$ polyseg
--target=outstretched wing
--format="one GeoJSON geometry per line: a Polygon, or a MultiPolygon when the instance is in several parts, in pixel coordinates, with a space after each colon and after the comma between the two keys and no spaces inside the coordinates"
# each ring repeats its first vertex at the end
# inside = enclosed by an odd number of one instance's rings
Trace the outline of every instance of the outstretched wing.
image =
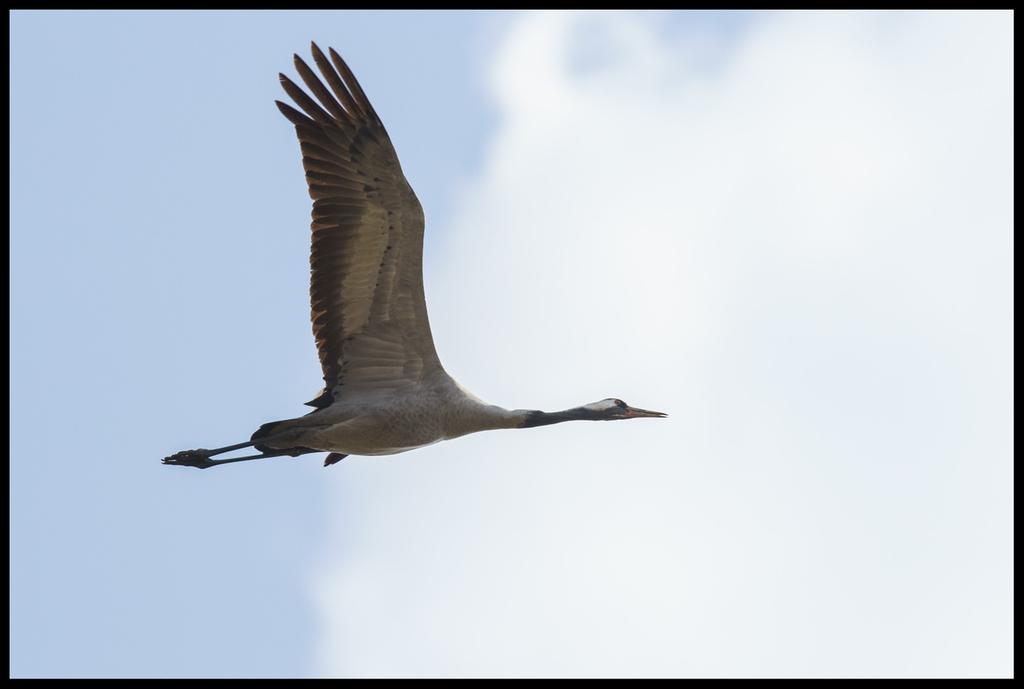
{"type": "Polygon", "coordinates": [[[308,405],[324,408],[345,395],[390,394],[421,381],[426,375],[441,369],[428,322],[422,279],[422,250],[424,218],[420,204],[404,176],[385,128],[347,65],[333,49],[329,49],[330,59],[313,43],[312,55],[330,90],[297,54],[294,59],[298,74],[320,104],[281,73],[281,85],[302,112],[277,100],[278,109],[296,126],[309,192],[312,199],[311,304],[313,330],[324,375],[324,391],[308,405]]]}

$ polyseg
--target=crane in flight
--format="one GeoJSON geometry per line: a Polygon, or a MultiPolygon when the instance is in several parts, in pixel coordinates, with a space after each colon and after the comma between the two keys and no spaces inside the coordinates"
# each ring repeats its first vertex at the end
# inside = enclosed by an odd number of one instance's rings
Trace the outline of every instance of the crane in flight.
{"type": "Polygon", "coordinates": [[[325,385],[319,396],[306,404],[316,408],[305,416],[262,424],[248,442],[212,449],[185,450],[163,458],[163,464],[204,468],[246,460],[327,452],[326,467],[350,455],[389,455],[485,430],[535,427],[575,420],[614,420],[667,416],[663,413],[631,407],[621,400],[610,398],[561,411],[509,410],[484,402],[463,388],[444,370],[436,352],[427,316],[422,275],[424,216],[420,203],[403,174],[395,151],[382,123],[348,66],[332,48],[327,56],[313,42],[312,56],[327,86],[298,55],[293,56],[296,70],[316,101],[282,73],[279,77],[283,89],[301,110],[276,100],[278,109],[296,128],[310,197],[312,201],[311,318],[325,385]],[[253,446],[260,454],[215,460],[210,457],[253,446]]]}

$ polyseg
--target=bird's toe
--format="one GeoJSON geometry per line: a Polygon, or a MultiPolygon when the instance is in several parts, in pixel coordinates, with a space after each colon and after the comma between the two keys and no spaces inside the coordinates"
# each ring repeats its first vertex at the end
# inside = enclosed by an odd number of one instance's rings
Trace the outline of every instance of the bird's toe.
{"type": "Polygon", "coordinates": [[[209,451],[204,449],[198,449],[196,450],[186,450],[178,452],[163,459],[161,463],[169,465],[188,466],[203,469],[214,465],[209,458],[209,451]]]}

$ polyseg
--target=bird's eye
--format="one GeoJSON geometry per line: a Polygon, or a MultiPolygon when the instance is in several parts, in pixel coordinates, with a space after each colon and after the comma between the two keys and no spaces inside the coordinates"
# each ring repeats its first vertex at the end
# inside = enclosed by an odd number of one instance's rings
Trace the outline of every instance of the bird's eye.
{"type": "Polygon", "coordinates": [[[626,404],[621,400],[616,399],[615,402],[617,406],[624,408],[626,407],[626,404]]]}

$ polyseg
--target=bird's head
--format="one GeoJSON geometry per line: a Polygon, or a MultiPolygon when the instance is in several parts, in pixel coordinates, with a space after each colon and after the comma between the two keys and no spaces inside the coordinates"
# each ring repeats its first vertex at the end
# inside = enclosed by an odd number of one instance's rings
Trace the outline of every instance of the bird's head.
{"type": "Polygon", "coordinates": [[[596,420],[614,420],[638,418],[665,418],[667,414],[660,412],[631,407],[619,398],[608,398],[585,405],[581,408],[588,413],[589,418],[596,420]]]}

